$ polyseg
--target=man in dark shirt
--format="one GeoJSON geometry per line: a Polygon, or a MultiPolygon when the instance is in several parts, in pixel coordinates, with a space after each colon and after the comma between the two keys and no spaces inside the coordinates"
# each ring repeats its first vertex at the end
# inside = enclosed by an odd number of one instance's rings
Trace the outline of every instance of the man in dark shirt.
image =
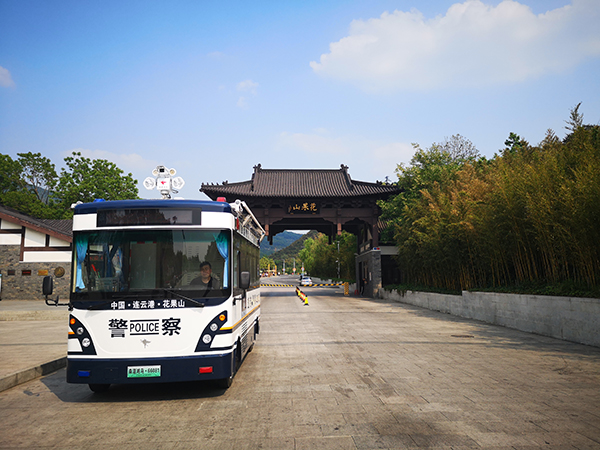
{"type": "Polygon", "coordinates": [[[212,265],[207,261],[205,261],[200,264],[200,276],[195,278],[190,282],[190,286],[194,286],[198,288],[203,290],[214,289],[220,289],[220,286],[218,282],[212,275],[212,265]]]}

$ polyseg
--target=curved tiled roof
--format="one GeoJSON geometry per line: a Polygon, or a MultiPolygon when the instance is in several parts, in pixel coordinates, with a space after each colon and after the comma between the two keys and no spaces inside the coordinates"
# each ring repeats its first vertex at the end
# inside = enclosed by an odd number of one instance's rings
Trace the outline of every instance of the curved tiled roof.
{"type": "Polygon", "coordinates": [[[20,225],[28,227],[40,232],[51,235],[60,239],[72,242],[72,220],[68,219],[61,220],[45,219],[38,219],[18,211],[12,208],[0,205],[0,219],[4,218],[10,221],[14,221],[20,225]]]}
{"type": "Polygon", "coordinates": [[[338,169],[331,170],[327,169],[263,169],[260,164],[254,167],[254,173],[251,180],[237,183],[209,184],[202,184],[200,190],[213,199],[219,196],[266,197],[302,197],[306,198],[339,197],[381,196],[386,196],[399,193],[399,189],[393,185],[378,183],[372,183],[352,180],[347,171],[348,167],[343,165],[338,169]]]}

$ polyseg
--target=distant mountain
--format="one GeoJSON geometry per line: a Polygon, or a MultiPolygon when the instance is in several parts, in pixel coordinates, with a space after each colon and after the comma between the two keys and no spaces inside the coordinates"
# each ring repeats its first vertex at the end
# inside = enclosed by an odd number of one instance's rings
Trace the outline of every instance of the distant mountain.
{"type": "Polygon", "coordinates": [[[275,235],[273,238],[273,245],[269,245],[268,239],[265,238],[261,243],[260,252],[261,257],[265,256],[270,257],[274,253],[283,249],[289,246],[302,237],[303,235],[287,231],[285,231],[275,235]]]}
{"type": "Polygon", "coordinates": [[[304,243],[307,239],[312,238],[314,239],[318,234],[318,232],[313,230],[301,236],[289,246],[278,251],[274,253],[270,256],[278,265],[280,261],[287,260],[288,262],[297,257],[298,253],[304,248],[304,243]]]}

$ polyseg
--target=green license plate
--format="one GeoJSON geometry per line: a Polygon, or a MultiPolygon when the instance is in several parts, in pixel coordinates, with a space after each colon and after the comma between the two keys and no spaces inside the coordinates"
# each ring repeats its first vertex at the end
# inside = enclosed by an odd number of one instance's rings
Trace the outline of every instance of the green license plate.
{"type": "Polygon", "coordinates": [[[157,377],[161,377],[161,368],[160,364],[155,366],[128,366],[127,373],[127,378],[136,378],[157,377]]]}

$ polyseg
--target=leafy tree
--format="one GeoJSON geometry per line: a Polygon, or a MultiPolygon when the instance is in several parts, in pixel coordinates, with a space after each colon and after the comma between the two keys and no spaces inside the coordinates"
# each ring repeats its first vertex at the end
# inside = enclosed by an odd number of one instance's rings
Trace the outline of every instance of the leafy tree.
{"type": "MultiPolygon", "coordinates": [[[[417,154],[411,167],[399,173],[399,186],[406,186],[406,192],[382,205],[394,227],[398,255],[397,259],[403,282],[410,285],[452,290],[489,288],[499,290],[525,286],[538,286],[534,292],[561,295],[579,295],[582,291],[597,297],[600,290],[600,150],[600,126],[585,125],[577,127],[562,143],[550,129],[538,147],[531,146],[514,132],[510,134],[503,152],[490,160],[482,160],[456,165],[456,161],[446,160],[433,147],[425,154],[417,154]]],[[[579,112],[575,108],[571,118],[575,124],[579,112]]]]}
{"type": "Polygon", "coordinates": [[[298,271],[300,268],[300,259],[298,255],[300,251],[304,248],[304,243],[307,239],[312,238],[314,239],[318,234],[318,232],[312,230],[303,235],[288,246],[269,255],[264,255],[270,257],[274,260],[278,267],[283,267],[283,261],[285,261],[286,269],[289,273],[294,266],[294,262],[297,262],[296,267],[298,271]]]}
{"type": "Polygon", "coordinates": [[[338,263],[339,261],[340,278],[345,279],[354,279],[354,255],[356,248],[356,237],[353,235],[344,231],[341,236],[337,236],[334,242],[329,245],[329,238],[320,232],[316,237],[305,240],[304,247],[300,252],[299,257],[304,265],[305,269],[309,274],[323,278],[337,278],[338,274],[338,263]]]}
{"type": "Polygon", "coordinates": [[[524,140],[518,135],[516,133],[510,132],[509,137],[505,142],[505,148],[503,153],[504,155],[509,154],[513,154],[523,150],[529,147],[528,142],[524,140]]]}
{"type": "Polygon", "coordinates": [[[574,107],[570,111],[570,116],[569,120],[565,121],[567,125],[566,124],[565,128],[572,133],[576,131],[578,128],[583,126],[583,114],[578,112],[581,105],[581,102],[574,107]]]}
{"type": "Polygon", "coordinates": [[[273,270],[276,266],[275,267],[275,262],[270,258],[266,257],[262,257],[259,261],[259,267],[261,271],[273,270]]]}
{"type": "Polygon", "coordinates": [[[16,161],[7,155],[0,155],[0,168],[2,172],[0,180],[0,203],[35,217],[53,219],[68,218],[72,216],[70,206],[78,201],[89,202],[99,198],[110,200],[129,199],[138,198],[136,183],[131,174],[126,175],[113,163],[102,159],[92,160],[74,152],[72,156],[65,158],[68,169],[62,169],[60,177],[57,173],[54,164],[47,158],[38,153],[19,153],[16,161]]]}
{"type": "Polygon", "coordinates": [[[65,158],[67,169],[62,169],[56,189],[57,196],[60,200],[61,207],[68,211],[71,204],[78,202],[91,202],[97,199],[112,200],[138,199],[137,180],[133,179],[131,172],[125,176],[123,171],[112,162],[101,159],[94,160],[84,157],[78,152],[73,152],[71,156],[65,158]]]}
{"type": "Polygon", "coordinates": [[[21,179],[22,168],[20,164],[12,159],[9,155],[0,154],[0,195],[20,189],[21,187],[20,179],[21,179]]]}
{"type": "Polygon", "coordinates": [[[444,152],[448,153],[452,161],[459,162],[465,162],[470,160],[474,160],[480,157],[479,151],[472,142],[459,134],[452,136],[450,139],[446,138],[443,143],[439,144],[440,149],[444,152]]]}
{"type": "Polygon", "coordinates": [[[540,148],[543,149],[551,145],[558,144],[561,140],[558,138],[553,130],[549,128],[546,133],[545,137],[544,138],[540,144],[540,148]]]}
{"type": "MultiPolygon", "coordinates": [[[[41,153],[30,153],[19,153],[19,162],[22,168],[21,178],[21,182],[26,184],[40,202],[46,205],[50,203],[50,193],[55,188],[57,181],[57,175],[55,167],[49,158],[41,156],[41,153]]],[[[24,184],[22,187],[26,187],[24,184]]]]}
{"type": "MultiPolygon", "coordinates": [[[[421,199],[424,191],[434,189],[436,185],[445,185],[456,178],[456,174],[464,162],[458,157],[460,150],[456,150],[456,157],[451,156],[450,147],[455,144],[446,143],[446,149],[443,144],[435,144],[424,150],[417,144],[413,144],[415,152],[408,167],[400,163],[395,170],[398,180],[397,185],[402,192],[386,201],[379,201],[378,204],[382,210],[382,219],[389,223],[381,237],[384,241],[392,240],[406,216],[405,209],[421,199]]],[[[462,137],[454,139],[454,143],[461,142],[462,137]]],[[[465,143],[465,148],[469,147],[465,143]]]]}
{"type": "Polygon", "coordinates": [[[30,153],[18,153],[19,158],[15,161],[7,155],[1,155],[1,169],[3,173],[1,184],[0,203],[35,217],[46,218],[59,218],[60,214],[55,211],[54,205],[50,197],[50,189],[56,184],[56,172],[54,166],[48,158],[42,157],[40,153],[30,153]]]}

